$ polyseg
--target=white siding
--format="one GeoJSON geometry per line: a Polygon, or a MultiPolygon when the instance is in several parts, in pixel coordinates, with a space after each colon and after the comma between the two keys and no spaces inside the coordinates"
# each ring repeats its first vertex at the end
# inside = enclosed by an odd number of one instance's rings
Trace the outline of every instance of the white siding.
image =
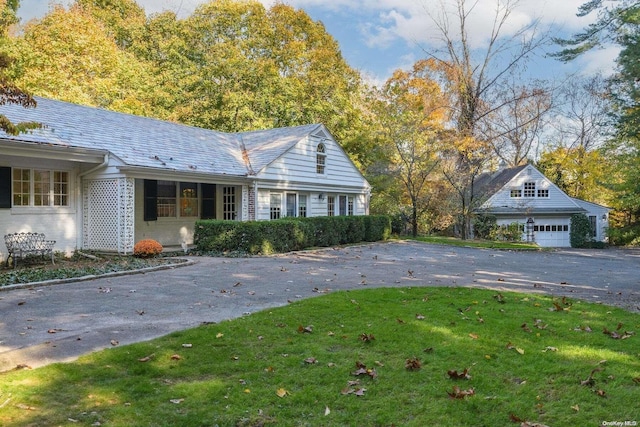
{"type": "Polygon", "coordinates": [[[578,208],[577,204],[560,189],[537,170],[530,165],[524,169],[506,185],[484,203],[482,207],[504,207],[524,209],[551,208],[578,208]],[[536,197],[523,197],[511,197],[511,190],[519,189],[523,191],[524,182],[535,182],[536,197]],[[549,191],[549,197],[538,197],[537,193],[539,189],[549,191]]]}
{"type": "Polygon", "coordinates": [[[335,141],[328,139],[322,139],[310,137],[301,141],[258,174],[260,180],[284,183],[289,182],[296,182],[326,186],[334,186],[346,188],[365,188],[367,184],[362,176],[344,152],[335,141]],[[316,169],[316,162],[317,146],[320,142],[324,143],[326,150],[326,165],[324,174],[317,174],[316,169]]]}

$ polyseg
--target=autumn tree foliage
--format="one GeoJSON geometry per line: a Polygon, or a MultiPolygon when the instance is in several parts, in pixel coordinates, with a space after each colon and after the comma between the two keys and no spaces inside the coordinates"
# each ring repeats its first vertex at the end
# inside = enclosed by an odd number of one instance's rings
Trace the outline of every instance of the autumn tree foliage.
{"type": "Polygon", "coordinates": [[[430,14],[433,23],[437,29],[441,42],[441,47],[424,51],[428,56],[439,62],[443,77],[442,82],[451,99],[451,117],[455,134],[447,152],[445,175],[458,196],[458,222],[460,235],[464,239],[470,236],[473,212],[481,201],[475,184],[479,175],[488,170],[493,152],[492,148],[504,142],[515,141],[520,152],[532,139],[531,135],[524,138],[520,132],[526,127],[532,128],[548,108],[545,105],[545,95],[541,88],[521,88],[514,90],[506,90],[514,87],[512,81],[529,57],[541,47],[545,38],[537,33],[537,21],[526,23],[514,31],[509,28],[510,17],[520,2],[516,0],[495,1],[490,31],[481,47],[470,39],[469,30],[478,2],[465,0],[455,0],[453,9],[441,2],[437,11],[430,14]],[[522,120],[502,120],[510,115],[514,108],[522,112],[522,120]],[[504,118],[493,122],[497,118],[504,118]]]}
{"type": "MultiPolygon", "coordinates": [[[[449,116],[448,100],[434,76],[434,72],[437,62],[431,59],[416,62],[411,71],[397,70],[377,93],[376,111],[379,122],[379,143],[384,156],[385,176],[393,177],[398,189],[387,193],[398,207],[409,206],[408,217],[413,237],[418,234],[419,224],[426,214],[438,212],[438,206],[446,205],[443,201],[442,177],[439,171],[443,141],[446,137],[446,126],[449,116]]],[[[422,223],[434,223],[434,217],[422,223]]]]}

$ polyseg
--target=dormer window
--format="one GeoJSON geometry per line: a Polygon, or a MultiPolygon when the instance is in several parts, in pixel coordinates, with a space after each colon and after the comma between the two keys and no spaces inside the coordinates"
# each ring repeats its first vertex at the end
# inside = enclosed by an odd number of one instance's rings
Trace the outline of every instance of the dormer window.
{"type": "Polygon", "coordinates": [[[325,172],[326,160],[326,148],[324,144],[320,142],[317,146],[316,161],[316,170],[318,174],[324,174],[325,172]]]}

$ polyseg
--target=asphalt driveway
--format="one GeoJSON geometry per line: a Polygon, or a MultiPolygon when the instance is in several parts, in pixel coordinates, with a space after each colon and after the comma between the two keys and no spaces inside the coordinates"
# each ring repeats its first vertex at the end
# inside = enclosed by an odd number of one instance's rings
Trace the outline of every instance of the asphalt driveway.
{"type": "Polygon", "coordinates": [[[191,257],[192,265],[150,272],[46,286],[0,291],[0,372],[21,365],[35,367],[58,361],[70,361],[85,353],[153,338],[208,322],[218,322],[333,291],[386,286],[468,286],[525,292],[535,292],[601,302],[640,313],[640,250],[562,250],[551,252],[516,252],[422,244],[418,242],[391,242],[344,248],[315,250],[268,257],[239,258],[191,257]]]}

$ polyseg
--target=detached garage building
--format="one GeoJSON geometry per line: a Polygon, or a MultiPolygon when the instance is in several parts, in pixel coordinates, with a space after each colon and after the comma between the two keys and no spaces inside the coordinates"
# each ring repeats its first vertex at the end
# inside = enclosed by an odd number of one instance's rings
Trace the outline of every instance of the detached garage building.
{"type": "Polygon", "coordinates": [[[536,243],[544,247],[570,247],[570,217],[575,214],[585,214],[591,222],[594,240],[605,241],[608,224],[609,209],[603,206],[570,197],[554,184],[532,165],[525,165],[514,168],[502,169],[494,173],[481,176],[477,183],[478,194],[487,200],[476,210],[477,214],[494,215],[498,225],[521,224],[523,231],[523,240],[536,243]]]}

